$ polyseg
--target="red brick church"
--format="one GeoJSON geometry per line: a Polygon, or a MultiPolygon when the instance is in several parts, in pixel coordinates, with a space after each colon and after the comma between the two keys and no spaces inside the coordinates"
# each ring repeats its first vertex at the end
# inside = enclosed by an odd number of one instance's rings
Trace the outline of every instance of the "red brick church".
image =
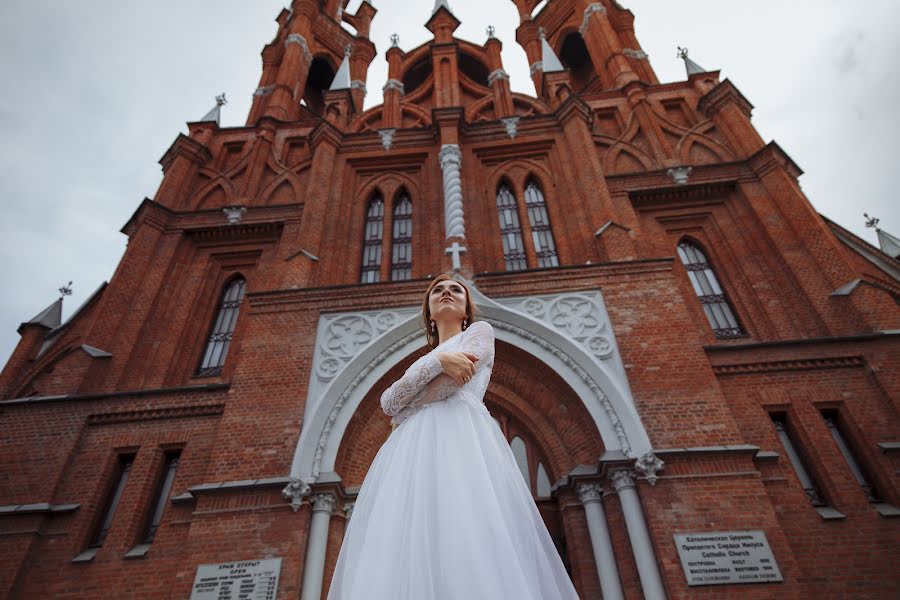
{"type": "Polygon", "coordinates": [[[453,37],[459,24],[447,0],[438,0],[425,25],[434,37],[415,49],[387,48],[388,81],[366,81],[377,50],[367,36],[377,9],[367,0],[351,15],[338,0],[296,0],[278,16],[279,32],[262,53],[262,76],[245,127],[219,127],[218,106],[176,139],[161,160],[164,178],[154,198],[143,201],[122,229],[129,243],[115,274],[63,323],[61,299],[20,326],[21,341],[0,374],[0,597],[15,599],[324,598],[356,495],[374,455],[391,431],[378,397],[426,348],[419,313],[422,293],[433,275],[449,271],[470,283],[484,319],[497,333],[496,363],[485,402],[506,436],[581,598],[898,598],[900,535],[900,240],[881,230],[878,249],[818,213],[797,184],[801,170],[777,143],[765,143],[751,123],[751,103],[734,84],[684,56],[686,80],[660,84],[634,33],[632,13],[613,0],[553,0],[532,16],[539,0],[515,0],[521,20],[515,39],[527,52],[535,95],[512,93],[495,36],[474,43],[453,37]],[[366,87],[383,84],[384,103],[363,111],[366,87]]]}

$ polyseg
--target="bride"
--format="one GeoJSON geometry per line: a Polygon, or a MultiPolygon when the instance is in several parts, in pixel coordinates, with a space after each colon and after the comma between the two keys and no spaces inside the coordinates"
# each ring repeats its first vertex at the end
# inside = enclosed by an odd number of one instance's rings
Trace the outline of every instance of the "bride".
{"type": "Polygon", "coordinates": [[[395,428],[377,454],[366,475],[347,526],[328,596],[328,600],[508,600],[578,599],[573,586],[501,430],[482,402],[494,362],[494,334],[490,323],[473,320],[475,308],[466,285],[443,274],[432,281],[423,299],[422,312],[430,352],[415,362],[382,395],[380,404],[395,428]]]}

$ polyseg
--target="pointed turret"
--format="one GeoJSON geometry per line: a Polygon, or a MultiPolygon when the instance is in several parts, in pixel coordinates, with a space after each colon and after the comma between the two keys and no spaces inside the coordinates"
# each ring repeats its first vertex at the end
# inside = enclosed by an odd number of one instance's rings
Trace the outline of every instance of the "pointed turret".
{"type": "Polygon", "coordinates": [[[709,72],[688,57],[688,48],[678,47],[678,57],[684,60],[687,75],[689,78],[693,75],[709,72]]]}
{"type": "Polygon", "coordinates": [[[877,232],[879,243],[882,251],[894,258],[900,260],[900,239],[880,229],[877,232]]]}
{"type": "Polygon", "coordinates": [[[54,302],[27,322],[22,323],[22,327],[29,325],[39,325],[51,330],[61,325],[63,298],[61,297],[54,302]]]}
{"type": "Polygon", "coordinates": [[[216,106],[214,107],[202,118],[197,122],[213,122],[218,126],[220,123],[221,108],[224,104],[228,104],[224,93],[216,97],[216,106]]]}
{"type": "Polygon", "coordinates": [[[352,47],[350,45],[346,46],[343,60],[330,86],[329,90],[351,89],[350,58],[352,51],[352,47]]]}
{"type": "Polygon", "coordinates": [[[432,15],[436,14],[440,8],[444,8],[452,14],[452,11],[447,0],[436,0],[433,8],[432,15]]]}
{"type": "Polygon", "coordinates": [[[557,72],[565,71],[565,69],[556,55],[552,48],[546,40],[546,36],[543,28],[539,28],[539,35],[541,43],[541,57],[542,69],[544,73],[557,72]]]}

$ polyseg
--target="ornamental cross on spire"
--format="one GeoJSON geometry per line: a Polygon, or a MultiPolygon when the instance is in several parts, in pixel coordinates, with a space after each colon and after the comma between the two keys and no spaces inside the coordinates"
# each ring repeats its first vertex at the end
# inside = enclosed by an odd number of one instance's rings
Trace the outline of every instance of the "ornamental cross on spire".
{"type": "Polygon", "coordinates": [[[494,26],[493,25],[489,25],[486,30],[487,35],[488,39],[492,39],[496,36],[494,35],[496,30],[494,26]]]}
{"type": "Polygon", "coordinates": [[[227,104],[226,96],[225,92],[220,95],[216,96],[216,100],[217,106],[222,106],[226,104],[227,104]]]}
{"type": "Polygon", "coordinates": [[[62,297],[63,296],[68,296],[72,295],[73,291],[72,290],[72,281],[71,281],[66,285],[65,285],[58,290],[62,297]]]}
{"type": "Polygon", "coordinates": [[[398,47],[399,43],[399,36],[397,33],[393,33],[390,37],[390,42],[391,40],[392,47],[398,47]]]}
{"type": "Polygon", "coordinates": [[[467,251],[467,247],[460,246],[458,242],[454,241],[450,247],[445,249],[445,254],[452,254],[452,267],[454,272],[460,272],[461,268],[460,254],[467,251]]]}
{"type": "Polygon", "coordinates": [[[869,217],[868,213],[864,213],[864,217],[867,219],[865,225],[866,228],[874,228],[877,230],[880,219],[873,217],[869,217]]]}

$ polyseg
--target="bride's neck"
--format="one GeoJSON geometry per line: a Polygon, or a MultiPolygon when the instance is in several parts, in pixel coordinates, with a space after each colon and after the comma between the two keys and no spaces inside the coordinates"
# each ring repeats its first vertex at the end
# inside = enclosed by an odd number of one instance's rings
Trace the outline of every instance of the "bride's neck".
{"type": "Polygon", "coordinates": [[[439,343],[442,343],[448,340],[452,337],[462,332],[462,323],[458,321],[454,322],[441,322],[437,323],[437,328],[439,336],[439,343]]]}

